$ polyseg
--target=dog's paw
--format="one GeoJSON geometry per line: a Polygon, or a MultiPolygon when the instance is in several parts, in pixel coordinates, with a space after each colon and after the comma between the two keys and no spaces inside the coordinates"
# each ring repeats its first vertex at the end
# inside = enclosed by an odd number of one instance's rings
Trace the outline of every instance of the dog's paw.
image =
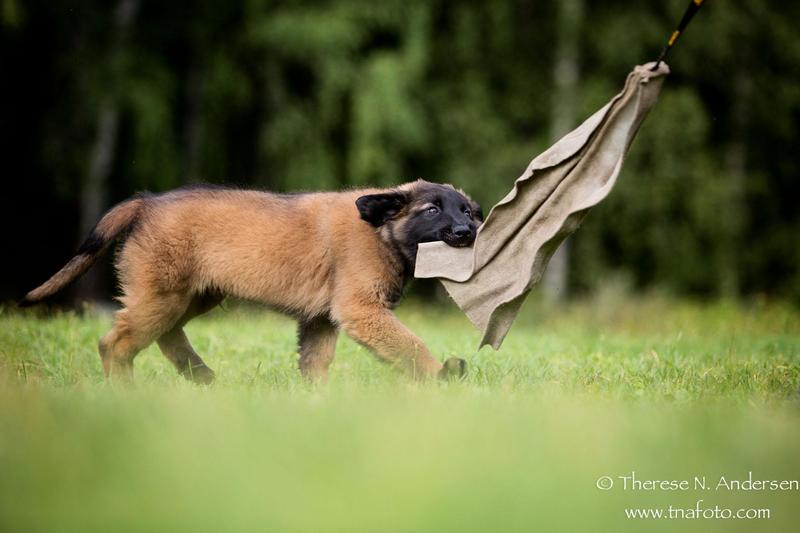
{"type": "Polygon", "coordinates": [[[467,362],[461,358],[451,357],[444,362],[441,370],[439,371],[438,376],[441,379],[453,380],[456,379],[462,379],[466,376],[467,370],[467,362]]]}
{"type": "Polygon", "coordinates": [[[215,372],[210,368],[203,364],[187,367],[182,373],[186,379],[200,385],[210,385],[215,379],[215,372]]]}

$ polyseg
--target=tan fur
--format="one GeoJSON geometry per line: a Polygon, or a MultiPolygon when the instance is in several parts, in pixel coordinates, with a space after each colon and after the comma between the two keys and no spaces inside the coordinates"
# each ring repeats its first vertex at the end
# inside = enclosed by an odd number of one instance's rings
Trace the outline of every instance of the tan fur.
{"type": "MultiPolygon", "coordinates": [[[[354,201],[362,195],[387,191],[378,189],[286,196],[252,191],[219,189],[181,190],[155,197],[132,200],[113,208],[98,225],[96,231],[109,241],[133,226],[116,259],[122,293],[122,309],[116,313],[113,328],[100,342],[99,348],[106,376],[130,379],[135,355],[154,340],[179,371],[189,378],[208,383],[215,375],[193,350],[181,328],[188,320],[211,309],[226,295],[265,303],[299,318],[300,370],[311,379],[324,380],[333,357],[337,335],[340,328],[383,360],[416,376],[431,376],[443,369],[421,340],[398,321],[391,309],[402,288],[402,268],[382,233],[391,227],[375,228],[361,219],[354,201]]],[[[85,271],[97,255],[78,260],[79,255],[43,286],[32,291],[26,299],[34,302],[52,293],[85,271]]],[[[396,189],[412,193],[417,184],[411,183],[396,189]]],[[[403,213],[399,214],[393,231],[402,229],[403,213]]]]}
{"type": "Polygon", "coordinates": [[[114,240],[128,229],[143,204],[143,200],[137,198],[122,203],[110,209],[93,230],[93,235],[103,240],[104,244],[95,250],[83,252],[79,250],[78,254],[74,257],[45,283],[28,293],[23,300],[23,305],[28,305],[42,300],[51,296],[82,275],[95,263],[98,257],[108,246],[114,240]]]}

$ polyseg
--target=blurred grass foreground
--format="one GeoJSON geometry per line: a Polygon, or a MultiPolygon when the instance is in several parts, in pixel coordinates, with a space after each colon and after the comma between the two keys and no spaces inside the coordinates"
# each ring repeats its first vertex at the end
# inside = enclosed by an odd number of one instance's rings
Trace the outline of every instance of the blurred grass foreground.
{"type": "Polygon", "coordinates": [[[595,301],[571,304],[554,312],[533,301],[499,352],[474,351],[480,336],[456,310],[409,303],[400,309],[401,318],[426,341],[437,356],[461,355],[471,364],[468,379],[455,383],[414,383],[380,365],[350,339],[341,338],[329,385],[311,388],[296,372],[295,324],[285,318],[247,306],[218,311],[191,323],[186,330],[200,353],[218,373],[218,382],[204,389],[182,381],[153,346],[137,357],[137,386],[127,389],[104,384],[95,342],[110,325],[110,317],[95,312],[42,315],[4,309],[0,315],[0,531],[644,531],[795,531],[800,515],[797,490],[716,490],[718,479],[800,479],[798,388],[800,381],[800,312],[777,304],[700,304],[649,296],[633,300],[601,295],[595,301]],[[770,509],[769,519],[679,519],[625,518],[628,508],[666,508],[770,509]],[[708,490],[625,490],[620,475],[641,479],[708,480],[708,490]],[[597,488],[603,475],[616,482],[609,491],[597,488]]]}

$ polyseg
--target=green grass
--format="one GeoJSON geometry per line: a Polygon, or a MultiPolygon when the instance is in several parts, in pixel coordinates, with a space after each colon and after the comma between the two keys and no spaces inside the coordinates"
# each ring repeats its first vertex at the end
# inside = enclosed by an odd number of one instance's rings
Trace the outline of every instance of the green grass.
{"type": "Polygon", "coordinates": [[[136,386],[128,389],[104,384],[95,343],[110,326],[110,317],[98,313],[41,315],[5,309],[0,312],[0,531],[645,531],[796,531],[800,515],[800,491],[622,491],[618,475],[658,479],[729,478],[800,479],[800,311],[780,304],[702,304],[651,297],[628,301],[609,295],[552,312],[535,302],[525,310],[500,351],[475,350],[480,336],[455,309],[408,304],[400,309],[401,318],[424,339],[439,358],[456,355],[468,360],[470,376],[461,383],[414,383],[375,362],[364,349],[342,337],[328,386],[311,387],[296,372],[295,325],[283,317],[243,306],[216,311],[186,327],[190,339],[219,377],[214,387],[196,387],[181,380],[154,346],[136,358],[136,386]],[[694,507],[702,499],[701,508],[769,508],[770,519],[625,519],[624,508],[694,507]],[[595,480],[608,474],[618,482],[611,491],[598,490],[595,480]]]}

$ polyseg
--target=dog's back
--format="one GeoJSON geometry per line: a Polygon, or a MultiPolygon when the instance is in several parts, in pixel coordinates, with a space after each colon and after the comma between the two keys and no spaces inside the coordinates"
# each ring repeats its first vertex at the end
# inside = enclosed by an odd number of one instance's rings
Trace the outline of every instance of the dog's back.
{"type": "Polygon", "coordinates": [[[182,190],[148,198],[136,226],[128,237],[118,257],[117,263],[125,293],[145,291],[202,293],[210,291],[262,302],[299,316],[314,316],[328,312],[337,281],[352,284],[359,270],[384,267],[382,246],[373,229],[359,219],[355,201],[364,191],[283,195],[256,191],[214,188],[182,190]]]}

